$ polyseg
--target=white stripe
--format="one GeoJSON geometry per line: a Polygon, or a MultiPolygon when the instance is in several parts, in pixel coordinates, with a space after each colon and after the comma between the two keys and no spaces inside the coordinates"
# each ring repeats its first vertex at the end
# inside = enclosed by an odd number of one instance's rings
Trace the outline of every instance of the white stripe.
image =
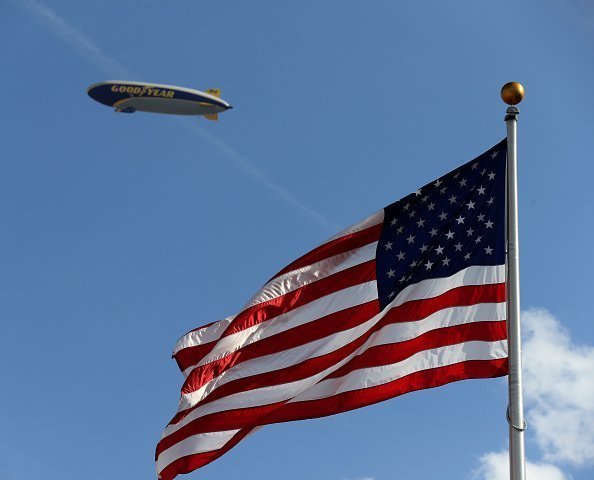
{"type": "MultiPolygon", "coordinates": [[[[374,259],[376,253],[377,241],[364,246],[323,260],[293,271],[289,272],[270,281],[248,302],[242,310],[273,299],[291,292],[306,285],[347,269],[374,259]]],[[[173,351],[174,355],[182,349],[218,340],[235,316],[231,316],[207,327],[189,332],[182,337],[176,344],[173,351]]]]}
{"type": "Polygon", "coordinates": [[[254,326],[223,338],[218,342],[211,352],[196,365],[188,367],[184,372],[186,376],[196,367],[210,363],[253,343],[316,320],[324,316],[377,299],[377,290],[375,280],[350,287],[320,298],[286,313],[270,319],[254,326]]]}
{"type": "MultiPolygon", "coordinates": [[[[495,266],[472,266],[458,272],[450,277],[427,279],[407,287],[397,295],[390,305],[393,306],[402,304],[408,301],[438,296],[453,288],[470,285],[481,285],[501,283],[505,282],[505,266],[500,264],[495,266]]],[[[191,332],[178,341],[175,352],[187,347],[202,344],[206,334],[199,335],[203,330],[191,332]],[[183,343],[184,347],[177,348],[183,343]]],[[[242,338],[247,338],[258,326],[243,331],[247,333],[244,337],[241,331],[226,338],[236,337],[238,344],[242,338]]],[[[284,316],[282,315],[261,323],[259,327],[264,327],[270,322],[284,316]]],[[[294,310],[304,309],[302,311],[310,307],[315,307],[315,301],[294,310]]],[[[221,322],[226,322],[225,329],[233,317],[229,317],[221,322]]],[[[279,331],[283,331],[306,322],[301,322],[279,331]]],[[[312,321],[320,317],[312,311],[312,321]]],[[[190,367],[183,373],[187,375],[196,365],[190,367]]],[[[328,311],[325,315],[332,313],[341,309],[337,309],[332,311],[328,311]]],[[[214,360],[202,361],[199,365],[214,360]]],[[[219,353],[215,359],[225,355],[219,353]]],[[[294,311],[283,314],[289,316],[294,311]]],[[[331,294],[323,299],[337,294],[331,294]]],[[[215,324],[207,328],[214,328],[215,324]]],[[[367,284],[362,284],[353,288],[367,284]]],[[[351,303],[351,307],[356,304],[351,303]]],[[[227,350],[230,352],[235,350],[227,350]]]]}
{"type": "Polygon", "coordinates": [[[452,289],[464,286],[496,284],[505,282],[505,265],[497,265],[493,266],[472,266],[462,270],[449,277],[443,278],[432,278],[424,280],[416,284],[409,285],[397,295],[390,305],[399,305],[412,300],[418,300],[437,297],[452,289]]]}
{"type": "Polygon", "coordinates": [[[507,340],[493,342],[473,341],[426,350],[413,355],[405,360],[394,364],[363,369],[353,371],[342,377],[325,380],[292,399],[289,403],[321,399],[326,398],[349,391],[373,387],[385,384],[416,372],[437,368],[471,360],[485,360],[502,359],[507,357],[507,340]]]}
{"type": "Polygon", "coordinates": [[[157,472],[161,472],[165,468],[174,461],[179,458],[190,455],[217,450],[223,447],[239,430],[223,431],[198,434],[186,438],[160,453],[157,460],[157,472]]]}
{"type": "MultiPolygon", "coordinates": [[[[452,365],[465,361],[502,359],[507,357],[507,341],[483,342],[479,340],[422,351],[400,362],[394,364],[357,370],[339,378],[326,380],[292,398],[288,403],[294,403],[328,398],[341,393],[382,385],[416,372],[452,365]]],[[[212,412],[270,404],[280,400],[271,396],[271,390],[279,390],[275,387],[268,387],[257,391],[252,391],[253,395],[244,395],[251,392],[243,392],[215,402],[222,407],[215,410],[206,409],[197,416],[191,415],[194,419],[212,412]]],[[[214,440],[206,438],[207,445],[203,444],[201,437],[191,442],[194,438],[214,434],[200,434],[185,439],[161,453],[158,459],[158,470],[160,471],[177,458],[194,453],[213,450],[214,440]]],[[[223,435],[223,440],[218,448],[222,447],[238,430],[215,433],[223,435]]],[[[304,382],[300,381],[281,386],[283,387],[304,382]]],[[[164,437],[174,432],[165,430],[164,437]]]]}
{"type": "Polygon", "coordinates": [[[245,306],[243,310],[253,306],[281,296],[293,291],[301,287],[352,267],[374,259],[376,255],[377,241],[341,254],[336,255],[312,264],[284,274],[268,282],[245,306]]]}
{"type": "Polygon", "coordinates": [[[385,383],[417,371],[449,365],[467,360],[487,360],[507,357],[507,341],[495,342],[468,342],[422,351],[402,361],[391,365],[358,370],[339,378],[316,383],[346,363],[362,350],[355,352],[322,372],[300,380],[288,383],[235,393],[201,406],[192,411],[176,424],[167,426],[163,433],[163,439],[196,419],[212,413],[223,412],[239,408],[246,408],[262,406],[286,400],[299,401],[329,397],[339,392],[385,383]],[[372,376],[366,384],[366,371],[372,376]]]}
{"type": "Polygon", "coordinates": [[[362,221],[354,224],[348,227],[332,237],[323,242],[320,246],[345,236],[371,227],[379,224],[383,222],[384,218],[384,209],[376,212],[368,217],[362,221]]]}
{"type": "Polygon", "coordinates": [[[218,340],[230,323],[237,315],[233,315],[205,327],[199,328],[189,332],[179,339],[176,344],[173,351],[173,355],[185,348],[205,344],[218,340]]]}
{"type": "MultiPolygon", "coordinates": [[[[364,323],[350,329],[280,352],[256,358],[237,364],[214,379],[193,392],[181,395],[179,411],[191,408],[217,388],[231,381],[256,375],[296,365],[308,359],[315,358],[335,351],[362,336],[375,326],[385,314],[379,314],[364,323]]],[[[506,303],[486,303],[469,306],[446,308],[418,321],[410,321],[405,318],[399,318],[399,323],[387,325],[368,339],[367,344],[375,346],[396,343],[410,340],[430,331],[436,329],[476,322],[504,320],[506,315],[506,303]]]]}
{"type": "MultiPolygon", "coordinates": [[[[289,399],[300,394],[311,387],[321,379],[335,371],[355,357],[363,353],[369,348],[378,345],[397,342],[399,338],[406,338],[396,326],[388,325],[374,334],[361,346],[349,355],[325,370],[307,378],[284,384],[235,393],[199,407],[192,411],[177,423],[167,426],[163,435],[167,436],[196,418],[215,412],[237,408],[263,405],[289,399]]],[[[377,322],[386,314],[387,310],[384,310],[367,323],[377,322]]]]}

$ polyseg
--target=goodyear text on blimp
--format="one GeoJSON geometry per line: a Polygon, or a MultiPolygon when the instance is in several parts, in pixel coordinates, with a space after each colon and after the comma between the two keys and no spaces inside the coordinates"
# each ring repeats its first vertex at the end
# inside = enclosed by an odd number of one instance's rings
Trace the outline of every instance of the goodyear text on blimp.
{"type": "Polygon", "coordinates": [[[175,93],[174,91],[149,87],[145,87],[124,85],[114,85],[110,88],[112,92],[121,93],[126,93],[138,96],[147,96],[167,98],[173,98],[175,93]]]}

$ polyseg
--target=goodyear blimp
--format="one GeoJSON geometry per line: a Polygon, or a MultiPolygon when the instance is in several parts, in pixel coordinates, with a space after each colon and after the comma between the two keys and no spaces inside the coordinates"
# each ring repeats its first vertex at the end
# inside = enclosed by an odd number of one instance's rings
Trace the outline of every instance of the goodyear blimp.
{"type": "Polygon", "coordinates": [[[88,88],[87,92],[90,97],[100,103],[115,108],[115,112],[126,113],[133,113],[137,111],[178,115],[199,115],[211,120],[218,120],[218,114],[231,108],[231,105],[220,98],[220,89],[210,89],[205,92],[187,88],[169,85],[126,81],[105,81],[93,85],[88,88]]]}

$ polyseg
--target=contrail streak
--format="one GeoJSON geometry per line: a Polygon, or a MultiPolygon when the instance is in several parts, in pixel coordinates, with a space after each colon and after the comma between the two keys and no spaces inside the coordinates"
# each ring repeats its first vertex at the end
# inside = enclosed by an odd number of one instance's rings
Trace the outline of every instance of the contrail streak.
{"type": "MultiPolygon", "coordinates": [[[[77,50],[88,60],[108,76],[114,76],[124,78],[135,77],[132,73],[117,61],[108,55],[88,37],[72,26],[62,17],[53,10],[36,0],[22,0],[16,3],[25,7],[54,33],[77,50]]],[[[197,125],[181,120],[180,123],[194,133],[197,133],[217,150],[233,165],[242,173],[265,187],[293,208],[325,228],[337,230],[341,227],[306,205],[291,192],[277,183],[255,164],[224,141],[213,134],[206,131],[197,125]]]]}
{"type": "Polygon", "coordinates": [[[264,186],[274,193],[295,209],[319,224],[334,231],[337,231],[342,228],[337,223],[333,222],[309,207],[299,200],[294,194],[270,179],[268,175],[243,155],[216,136],[206,131],[197,124],[188,122],[187,120],[180,119],[180,123],[185,127],[198,134],[226,156],[238,169],[264,186]]]}
{"type": "Polygon", "coordinates": [[[74,47],[88,60],[101,70],[108,75],[114,75],[122,77],[126,77],[130,76],[130,72],[115,60],[101,50],[94,42],[84,35],[74,27],[70,25],[60,16],[56,12],[35,0],[19,0],[18,4],[24,6],[38,18],[52,31],[66,42],[74,47]]]}

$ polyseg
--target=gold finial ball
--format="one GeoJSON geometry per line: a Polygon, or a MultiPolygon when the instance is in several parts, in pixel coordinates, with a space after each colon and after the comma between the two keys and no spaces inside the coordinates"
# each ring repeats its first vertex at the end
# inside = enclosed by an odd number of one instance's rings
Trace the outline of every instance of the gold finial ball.
{"type": "Polygon", "coordinates": [[[508,82],[502,87],[501,92],[501,97],[506,104],[511,105],[516,105],[520,103],[524,97],[524,87],[520,83],[516,82],[508,82]]]}

